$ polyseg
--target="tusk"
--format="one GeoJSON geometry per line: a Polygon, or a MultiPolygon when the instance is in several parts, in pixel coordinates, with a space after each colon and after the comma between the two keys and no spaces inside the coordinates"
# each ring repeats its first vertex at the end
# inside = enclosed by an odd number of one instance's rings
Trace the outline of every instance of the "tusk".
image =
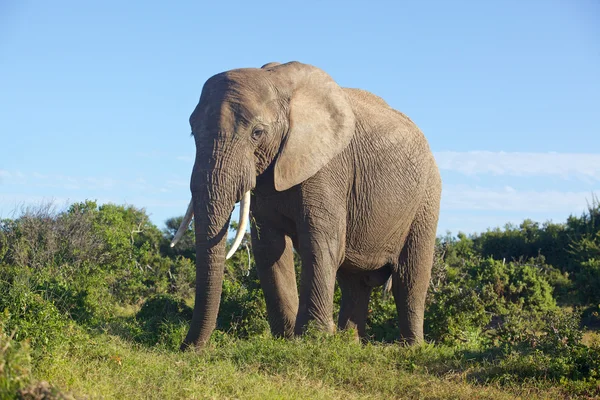
{"type": "Polygon", "coordinates": [[[188,228],[193,216],[193,204],[191,200],[188,207],[188,208],[179,228],[172,240],[170,247],[174,247],[181,238],[184,235],[188,228]]]}
{"type": "Polygon", "coordinates": [[[250,191],[247,191],[244,195],[240,203],[239,226],[232,246],[226,256],[226,259],[229,259],[236,251],[240,245],[244,236],[248,222],[249,218],[250,204],[250,191]]]}

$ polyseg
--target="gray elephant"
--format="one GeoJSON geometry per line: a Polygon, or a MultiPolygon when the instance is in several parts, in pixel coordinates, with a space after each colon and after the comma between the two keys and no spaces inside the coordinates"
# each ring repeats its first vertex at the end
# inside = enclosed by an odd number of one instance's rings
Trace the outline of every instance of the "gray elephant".
{"type": "Polygon", "coordinates": [[[215,75],[204,84],[199,103],[189,119],[197,150],[191,178],[191,201],[181,226],[173,241],[173,246],[195,216],[196,278],[196,297],[191,327],[181,348],[204,346],[215,327],[222,287],[228,225],[234,205],[240,200],[240,227],[228,256],[234,254],[252,213],[251,233],[257,271],[265,297],[270,326],[273,335],[288,337],[301,334],[311,319],[323,331],[334,332],[333,303],[336,277],[342,294],[338,326],[342,330],[351,327],[364,336],[372,287],[384,284],[391,275],[393,293],[398,312],[401,340],[409,344],[422,341],[424,308],[432,264],[441,192],[441,181],[438,169],[425,137],[409,117],[391,108],[383,99],[363,90],[342,88],[324,71],[306,64],[292,62],[284,64],[271,63],[259,68],[236,69],[215,75]],[[300,290],[298,294],[293,261],[293,247],[302,259],[300,290]]]}

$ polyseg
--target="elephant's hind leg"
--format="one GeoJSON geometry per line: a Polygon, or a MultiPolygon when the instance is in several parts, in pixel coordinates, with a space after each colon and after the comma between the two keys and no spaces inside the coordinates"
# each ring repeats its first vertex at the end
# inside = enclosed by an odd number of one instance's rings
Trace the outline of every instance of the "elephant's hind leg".
{"type": "Polygon", "coordinates": [[[340,312],[338,322],[338,328],[342,330],[347,329],[355,329],[358,336],[362,338],[366,336],[365,328],[368,317],[369,302],[373,288],[384,285],[391,273],[391,265],[386,265],[379,269],[371,271],[350,271],[342,269],[338,270],[337,279],[341,292],[341,299],[340,312]]]}
{"type": "Polygon", "coordinates": [[[257,270],[265,298],[268,317],[272,335],[282,337],[293,337],[299,301],[293,259],[293,247],[291,239],[287,236],[268,226],[255,224],[251,228],[253,248],[257,270]]]}
{"type": "Polygon", "coordinates": [[[338,270],[337,277],[338,282],[341,292],[341,299],[340,312],[338,322],[338,329],[342,330],[349,329],[354,329],[357,335],[357,339],[365,336],[365,330],[368,313],[368,308],[372,287],[366,284],[361,274],[338,270]]]}
{"type": "Polygon", "coordinates": [[[428,200],[417,213],[409,231],[404,247],[400,255],[398,268],[392,274],[393,281],[392,288],[397,308],[399,318],[400,340],[410,345],[421,342],[423,338],[423,326],[426,295],[430,280],[435,243],[439,206],[439,193],[429,193],[428,200]]]}

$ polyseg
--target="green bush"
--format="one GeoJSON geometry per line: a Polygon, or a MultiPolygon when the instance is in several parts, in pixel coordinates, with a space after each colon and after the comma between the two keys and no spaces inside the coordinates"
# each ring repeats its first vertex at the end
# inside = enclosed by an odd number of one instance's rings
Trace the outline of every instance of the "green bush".
{"type": "Polygon", "coordinates": [[[98,274],[94,274],[86,277],[80,277],[74,282],[63,277],[51,277],[37,283],[35,287],[35,291],[43,295],[46,300],[51,301],[60,312],[76,322],[82,324],[89,326],[95,326],[100,325],[112,315],[114,304],[114,300],[105,283],[104,277],[98,274]]]}
{"type": "Polygon", "coordinates": [[[168,283],[168,292],[177,296],[185,299],[193,297],[195,285],[195,277],[196,273],[195,268],[195,263],[190,259],[180,256],[176,256],[174,262],[170,263],[170,269],[166,272],[169,278],[168,283]]]}
{"type": "Polygon", "coordinates": [[[519,304],[524,310],[537,311],[544,311],[555,308],[556,304],[552,294],[552,289],[541,271],[542,266],[536,265],[536,261],[532,259],[525,263],[521,262],[510,262],[498,261],[491,258],[487,258],[473,265],[469,270],[471,277],[470,285],[480,290],[487,309],[497,314],[504,314],[508,304],[519,304]]]}
{"type": "Polygon", "coordinates": [[[491,321],[491,314],[487,312],[484,302],[475,290],[467,287],[462,287],[454,283],[450,283],[434,293],[433,298],[425,312],[425,332],[427,337],[432,340],[450,344],[458,342],[465,342],[475,338],[479,338],[485,327],[491,321]]]}
{"type": "Polygon", "coordinates": [[[600,303],[600,258],[593,258],[580,263],[580,270],[576,277],[576,284],[580,298],[584,304],[596,303],[600,303]]]}
{"type": "Polygon", "coordinates": [[[599,329],[600,327],[600,304],[594,304],[596,305],[591,305],[585,308],[582,312],[582,325],[588,327],[599,329]]]}
{"type": "Polygon", "coordinates": [[[6,333],[4,324],[0,320],[0,399],[10,399],[17,398],[18,391],[28,385],[31,380],[31,363],[28,343],[15,340],[14,333],[10,335],[6,333]]]}
{"type": "MultiPolygon", "coordinates": [[[[546,279],[549,273],[555,273],[556,269],[545,264],[543,258],[532,259],[527,262],[505,262],[488,258],[480,259],[473,250],[473,242],[462,233],[457,240],[448,236],[437,242],[434,262],[426,305],[424,327],[425,335],[428,340],[450,344],[474,341],[480,343],[488,340],[487,332],[515,310],[524,310],[532,315],[557,308],[552,293],[552,288],[546,279]]],[[[390,295],[385,300],[380,289],[375,289],[371,299],[367,334],[375,341],[396,341],[398,336],[397,314],[394,301],[390,295]]]]}
{"type": "Polygon", "coordinates": [[[30,289],[41,295],[43,299],[50,300],[62,312],[78,322],[97,327],[109,316],[114,303],[135,304],[154,294],[170,292],[190,296],[193,285],[193,269],[189,261],[180,257],[176,261],[160,254],[159,249],[166,239],[160,231],[151,223],[143,210],[110,204],[99,206],[93,200],[75,204],[58,213],[50,204],[25,209],[19,218],[0,221],[0,235],[5,262],[18,270],[21,276],[31,276],[30,289]]]}
{"type": "Polygon", "coordinates": [[[267,319],[265,299],[254,269],[248,276],[242,273],[238,263],[235,263],[228,271],[224,281],[220,307],[217,322],[217,329],[228,333],[228,334],[238,338],[246,338],[253,335],[258,335],[268,331],[269,327],[267,319]]]}
{"type": "Polygon", "coordinates": [[[542,329],[540,335],[539,344],[545,353],[566,354],[570,352],[574,349],[581,346],[581,342],[583,335],[580,329],[580,323],[581,317],[579,313],[575,312],[569,312],[558,310],[554,312],[549,312],[544,315],[542,329]]]}
{"type": "Polygon", "coordinates": [[[68,323],[67,319],[50,300],[44,298],[43,293],[35,290],[35,278],[22,269],[8,266],[0,266],[0,303],[4,308],[0,313],[0,321],[6,330],[15,332],[15,341],[29,340],[36,354],[40,354],[51,349],[61,341],[68,323]]]}
{"type": "Polygon", "coordinates": [[[527,262],[507,262],[487,258],[481,259],[473,251],[473,242],[462,234],[457,241],[448,237],[438,243],[425,312],[425,334],[431,340],[449,344],[468,341],[485,341],[486,333],[516,310],[521,310],[534,314],[557,308],[552,293],[552,288],[546,279],[547,271],[555,271],[552,267],[545,264],[543,258],[532,259],[527,262]]]}
{"type": "Polygon", "coordinates": [[[587,209],[580,217],[572,215],[562,224],[548,222],[541,225],[530,220],[526,220],[518,226],[507,224],[504,229],[496,228],[470,238],[474,251],[484,257],[508,261],[537,258],[541,255],[545,258],[547,265],[553,268],[547,272],[549,282],[555,289],[554,296],[561,303],[572,303],[576,301],[582,304],[593,302],[600,302],[600,273],[597,262],[600,258],[600,202],[595,195],[587,209]]]}
{"type": "MultiPolygon", "coordinates": [[[[384,293],[383,288],[375,288],[372,293],[371,299],[369,305],[369,314],[366,329],[366,334],[370,341],[377,342],[384,341],[382,342],[392,343],[398,340],[399,336],[398,318],[398,314],[396,310],[396,306],[391,292],[386,294],[384,293]]],[[[338,295],[341,297],[341,293],[338,295]]]]}
{"type": "Polygon", "coordinates": [[[6,254],[8,251],[8,239],[6,234],[3,228],[8,222],[9,221],[5,222],[1,220],[0,221],[0,263],[2,263],[6,254]]]}
{"type": "Polygon", "coordinates": [[[589,346],[582,344],[582,332],[580,328],[580,314],[559,310],[547,311],[534,325],[531,321],[521,319],[518,323],[510,319],[499,329],[497,336],[506,356],[500,359],[499,366],[504,374],[510,374],[512,380],[518,380],[522,381],[528,378],[549,379],[557,381],[575,381],[600,382],[600,342],[589,346]]]}
{"type": "Polygon", "coordinates": [[[139,324],[141,329],[139,333],[135,339],[144,344],[152,346],[157,345],[162,345],[170,349],[178,349],[189,326],[189,322],[192,317],[192,309],[186,305],[184,301],[172,295],[165,294],[161,294],[151,297],[145,301],[135,317],[139,324]]]}

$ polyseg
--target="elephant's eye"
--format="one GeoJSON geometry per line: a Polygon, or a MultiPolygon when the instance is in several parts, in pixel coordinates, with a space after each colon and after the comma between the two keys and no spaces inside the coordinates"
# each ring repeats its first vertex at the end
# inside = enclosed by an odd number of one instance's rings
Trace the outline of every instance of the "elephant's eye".
{"type": "Polygon", "coordinates": [[[253,139],[257,139],[261,137],[264,133],[264,129],[261,127],[255,127],[252,132],[252,137],[253,139]]]}

